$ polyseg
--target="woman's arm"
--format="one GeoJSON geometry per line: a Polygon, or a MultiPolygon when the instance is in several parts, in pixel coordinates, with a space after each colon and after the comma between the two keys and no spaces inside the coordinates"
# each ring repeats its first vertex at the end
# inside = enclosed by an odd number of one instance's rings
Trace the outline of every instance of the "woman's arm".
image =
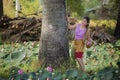
{"type": "Polygon", "coordinates": [[[90,36],[90,29],[88,29],[86,33],[87,33],[86,38],[87,36],[87,40],[93,42],[95,46],[96,44],[96,43],[90,36]]]}
{"type": "Polygon", "coordinates": [[[85,37],[86,40],[91,40],[90,33],[90,29],[87,29],[86,36],[85,34],[86,39],[85,37]]]}
{"type": "Polygon", "coordinates": [[[75,29],[77,27],[77,23],[73,24],[75,25],[70,25],[70,20],[72,20],[68,17],[67,19],[68,23],[67,27],[68,25],[68,29],[75,29]]]}

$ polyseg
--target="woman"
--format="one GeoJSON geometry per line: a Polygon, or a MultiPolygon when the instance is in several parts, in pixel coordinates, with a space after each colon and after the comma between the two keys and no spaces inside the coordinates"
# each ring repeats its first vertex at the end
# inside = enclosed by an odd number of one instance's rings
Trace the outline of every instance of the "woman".
{"type": "Polygon", "coordinates": [[[90,37],[90,30],[88,29],[90,21],[89,17],[84,17],[81,23],[77,23],[77,24],[70,26],[72,25],[68,24],[68,28],[71,29],[75,29],[75,34],[74,45],[75,53],[75,57],[78,62],[80,66],[82,71],[86,70],[85,69],[84,65],[83,60],[84,49],[86,41],[90,41],[89,44],[92,44],[92,39],[90,37]]]}

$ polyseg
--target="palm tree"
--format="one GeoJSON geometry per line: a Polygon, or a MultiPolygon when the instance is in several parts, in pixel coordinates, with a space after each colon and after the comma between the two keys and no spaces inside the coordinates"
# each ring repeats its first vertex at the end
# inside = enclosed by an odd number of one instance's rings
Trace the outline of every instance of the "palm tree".
{"type": "Polygon", "coordinates": [[[120,6],[118,10],[118,15],[117,22],[115,30],[114,35],[116,38],[120,38],[120,6]]]}
{"type": "Polygon", "coordinates": [[[0,0],[0,19],[3,15],[3,0],[0,0]]]}
{"type": "Polygon", "coordinates": [[[42,0],[43,7],[43,11],[42,26],[40,41],[39,57],[39,61],[43,64],[47,65],[45,66],[51,65],[55,67],[60,65],[62,63],[68,59],[68,55],[69,51],[68,46],[68,39],[67,35],[68,33],[67,28],[66,11],[66,0],[42,0]]]}

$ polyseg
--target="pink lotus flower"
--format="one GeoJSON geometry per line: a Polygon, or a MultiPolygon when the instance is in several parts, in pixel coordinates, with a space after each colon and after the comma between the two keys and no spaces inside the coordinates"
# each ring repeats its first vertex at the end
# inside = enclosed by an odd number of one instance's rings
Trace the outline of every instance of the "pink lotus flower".
{"type": "Polygon", "coordinates": [[[52,72],[53,71],[52,67],[48,66],[47,69],[48,72],[52,72]]]}
{"type": "Polygon", "coordinates": [[[87,45],[91,45],[92,44],[91,41],[87,41],[87,45]]]}
{"type": "Polygon", "coordinates": [[[50,80],[50,78],[45,79],[48,80],[50,80]]]}
{"type": "Polygon", "coordinates": [[[19,69],[18,72],[18,74],[23,74],[24,71],[21,69],[19,69]]]}

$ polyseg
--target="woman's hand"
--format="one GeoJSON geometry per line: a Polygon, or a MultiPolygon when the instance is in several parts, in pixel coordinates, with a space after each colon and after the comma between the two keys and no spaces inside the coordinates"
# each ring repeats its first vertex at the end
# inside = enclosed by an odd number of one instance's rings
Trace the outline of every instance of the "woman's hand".
{"type": "MultiPolygon", "coordinates": [[[[67,21],[68,21],[68,29],[75,29],[77,27],[78,24],[76,23],[74,25],[70,25],[71,19],[70,17],[67,17],[67,21]]],[[[76,21],[75,22],[76,22],[76,21]]]]}
{"type": "Polygon", "coordinates": [[[93,44],[93,46],[96,46],[97,44],[92,38],[90,39],[93,44]]]}
{"type": "Polygon", "coordinates": [[[93,43],[95,47],[97,44],[94,40],[93,43]]]}

